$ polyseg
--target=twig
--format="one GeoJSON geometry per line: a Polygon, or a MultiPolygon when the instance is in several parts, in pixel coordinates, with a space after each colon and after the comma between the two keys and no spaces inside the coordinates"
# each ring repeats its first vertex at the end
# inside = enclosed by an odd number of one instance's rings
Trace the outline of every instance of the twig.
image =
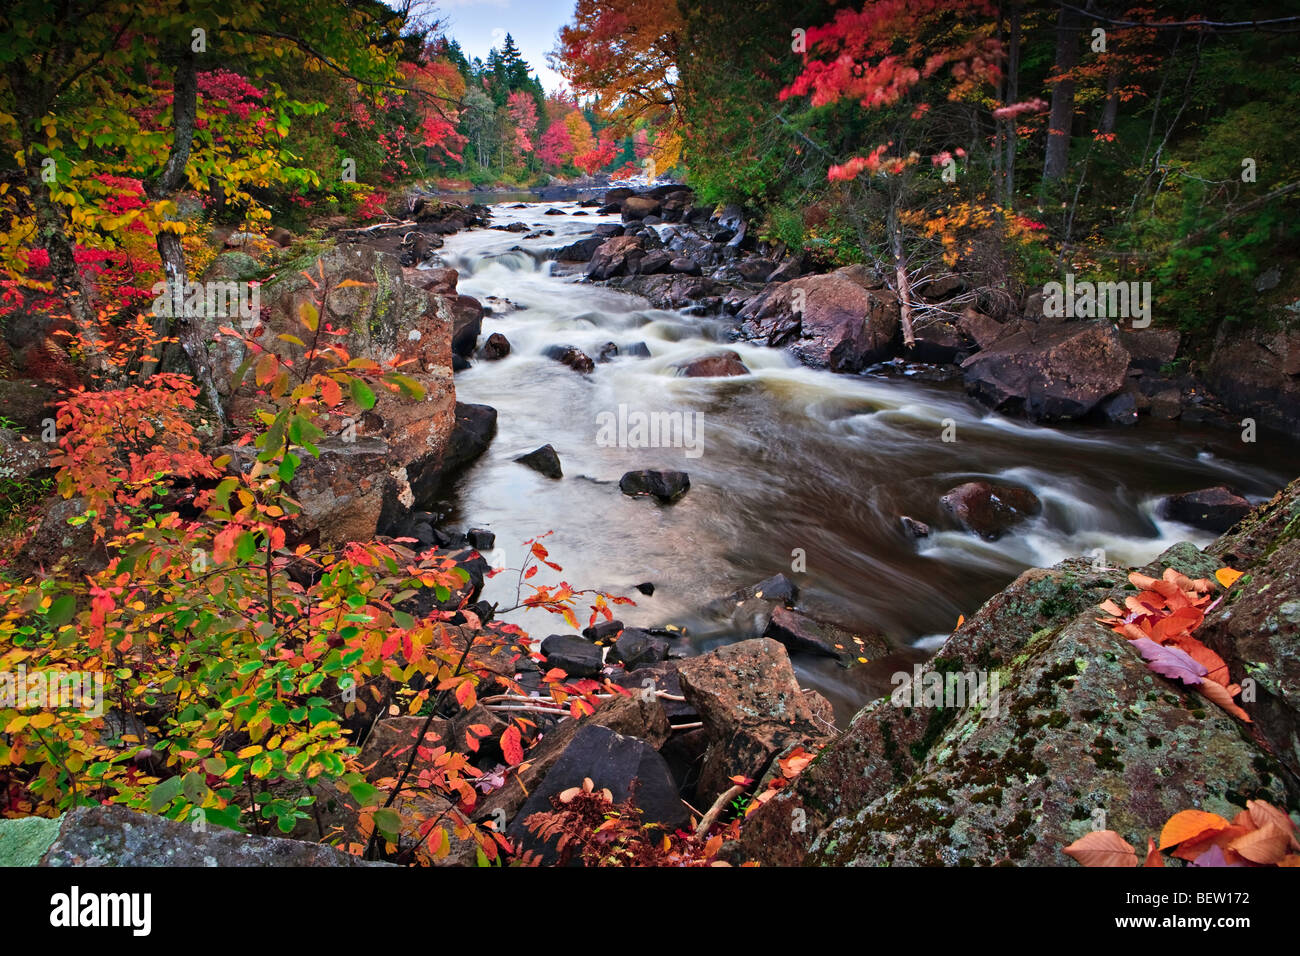
{"type": "Polygon", "coordinates": [[[701,837],[706,834],[729,803],[734,799],[744,793],[746,788],[737,783],[721,794],[700,821],[695,830],[695,837],[701,837]]]}

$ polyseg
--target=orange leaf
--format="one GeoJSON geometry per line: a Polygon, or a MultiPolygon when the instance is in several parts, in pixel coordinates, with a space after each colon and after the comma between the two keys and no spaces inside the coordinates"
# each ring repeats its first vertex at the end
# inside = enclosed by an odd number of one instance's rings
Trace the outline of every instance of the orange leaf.
{"type": "Polygon", "coordinates": [[[1110,830],[1092,831],[1062,850],[1085,867],[1137,867],[1136,850],[1116,832],[1110,830]]]}
{"type": "Polygon", "coordinates": [[[501,748],[507,762],[511,766],[521,763],[523,759],[523,752],[519,728],[512,724],[502,735],[500,739],[501,748]]]}
{"type": "Polygon", "coordinates": [[[1100,605],[1101,610],[1115,617],[1125,617],[1124,612],[1114,601],[1109,599],[1100,605]]]}
{"type": "Polygon", "coordinates": [[[1164,868],[1163,858],[1160,854],[1156,846],[1154,839],[1149,837],[1148,840],[1148,851],[1146,859],[1143,865],[1144,868],[1164,868]]]}
{"type": "Polygon", "coordinates": [[[1207,668],[1207,680],[1226,686],[1229,679],[1227,664],[1218,655],[1199,640],[1189,635],[1183,635],[1174,639],[1172,643],[1179,649],[1186,653],[1199,663],[1207,668]]]}
{"type": "Polygon", "coordinates": [[[1164,850],[1189,840],[1202,838],[1208,833],[1215,833],[1229,826],[1229,822],[1217,814],[1191,809],[1174,814],[1166,823],[1161,832],[1159,849],[1164,850]]]}
{"type": "Polygon", "coordinates": [[[1228,712],[1248,723],[1252,723],[1251,719],[1247,713],[1235,703],[1229,689],[1220,684],[1207,680],[1196,686],[1197,690],[1228,712]]]}
{"type": "Polygon", "coordinates": [[[1300,850],[1300,844],[1295,835],[1295,825],[1287,814],[1265,801],[1259,800],[1248,800],[1247,805],[1247,811],[1251,820],[1256,827],[1262,827],[1271,822],[1283,829],[1290,834],[1290,842],[1293,849],[1300,850]]]}
{"type": "Polygon", "coordinates": [[[1266,865],[1279,863],[1287,854],[1292,835],[1271,819],[1258,829],[1243,835],[1232,841],[1228,848],[1252,862],[1266,865]]]}
{"type": "Polygon", "coordinates": [[[1229,589],[1239,578],[1243,576],[1243,572],[1238,571],[1228,567],[1224,567],[1215,571],[1215,577],[1222,586],[1229,589]]]}

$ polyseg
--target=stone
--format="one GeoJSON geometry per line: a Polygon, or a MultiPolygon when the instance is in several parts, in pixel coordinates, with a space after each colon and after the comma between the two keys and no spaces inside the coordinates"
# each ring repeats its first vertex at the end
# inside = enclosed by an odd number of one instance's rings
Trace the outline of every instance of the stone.
{"type": "Polygon", "coordinates": [[[471,528],[466,534],[468,542],[475,549],[481,551],[492,550],[495,546],[495,534],[485,529],[475,528],[471,528]]]}
{"type": "Polygon", "coordinates": [[[608,239],[597,248],[591,257],[586,274],[587,278],[594,280],[602,280],[624,275],[633,275],[638,271],[639,263],[646,253],[644,241],[641,237],[623,235],[608,239]]]}
{"type": "Polygon", "coordinates": [[[548,347],[543,353],[546,357],[565,365],[577,372],[586,374],[594,370],[594,363],[590,356],[573,346],[559,345],[548,347]]]}
{"type": "Polygon", "coordinates": [[[174,821],[112,805],[79,807],[60,817],[59,834],[40,859],[43,866],[182,867],[341,867],[377,865],[323,844],[244,834],[214,826],[196,834],[188,821],[174,821]]]}
{"type": "Polygon", "coordinates": [[[558,479],[562,477],[562,467],[557,453],[552,445],[547,444],[525,455],[517,457],[514,460],[527,466],[549,478],[558,479]]]}
{"type": "Polygon", "coordinates": [[[642,470],[626,472],[620,480],[619,486],[622,493],[631,497],[650,496],[665,504],[673,503],[686,494],[690,487],[689,477],[686,473],[674,471],[642,470]]]}
{"type": "Polygon", "coordinates": [[[901,516],[900,521],[905,532],[913,538],[921,538],[928,537],[931,532],[930,526],[924,522],[920,521],[909,516],[901,516]]]}
{"type": "Polygon", "coordinates": [[[708,735],[709,742],[697,791],[702,796],[719,794],[728,788],[733,775],[761,778],[774,757],[796,743],[813,750],[831,738],[834,730],[830,704],[820,694],[800,689],[784,646],[774,640],[762,638],[727,645],[710,653],[678,662],[677,668],[683,694],[700,715],[708,735]]]}
{"type": "Polygon", "coordinates": [[[679,377],[722,377],[747,375],[751,372],[743,363],[738,353],[730,350],[692,360],[675,366],[679,377]]]}
{"type": "Polygon", "coordinates": [[[777,285],[768,284],[760,294],[748,302],[738,313],[741,337],[773,347],[786,347],[804,364],[837,372],[858,372],[870,364],[888,358],[896,352],[900,320],[897,299],[887,290],[870,290],[844,273],[808,276],[777,285]]]}
{"type": "Polygon", "coordinates": [[[479,352],[479,357],[489,361],[499,360],[508,356],[511,350],[510,343],[502,333],[494,332],[487,339],[479,352]]]}
{"type": "Polygon", "coordinates": [[[1040,500],[1030,490],[1007,484],[978,481],[965,483],[950,490],[939,500],[943,507],[956,518],[963,528],[988,540],[996,540],[1014,525],[1040,513],[1042,509],[1040,500]]]}
{"type": "Polygon", "coordinates": [[[1189,492],[1165,496],[1158,505],[1158,510],[1162,517],[1216,533],[1227,532],[1253,508],[1248,500],[1223,485],[1189,492]]]}
{"type": "Polygon", "coordinates": [[[888,654],[888,644],[880,634],[868,631],[851,631],[830,622],[819,621],[803,613],[777,605],[773,610],[764,636],[778,641],[792,651],[800,651],[833,658],[843,667],[850,667],[861,658],[871,660],[888,654]]]}
{"type": "Polygon", "coordinates": [[[627,671],[634,670],[642,666],[666,660],[669,646],[667,641],[653,636],[646,631],[638,628],[625,628],[614,643],[610,653],[610,662],[615,663],[622,663],[627,671]]]}
{"type": "Polygon", "coordinates": [[[659,200],[650,197],[632,196],[622,201],[621,212],[622,218],[624,222],[644,220],[648,216],[658,215],[662,207],[659,200]]]}
{"type": "Polygon", "coordinates": [[[595,235],[574,242],[556,251],[555,258],[560,261],[588,262],[592,259],[596,251],[603,245],[606,238],[611,238],[615,235],[621,235],[622,229],[618,226],[618,232],[602,234],[599,226],[595,235]]]}
{"type": "Polygon", "coordinates": [[[559,668],[572,677],[590,677],[598,675],[604,667],[603,654],[601,648],[577,635],[551,635],[542,641],[541,652],[544,657],[548,668],[559,668]]]}
{"type": "Polygon", "coordinates": [[[571,787],[581,786],[589,778],[596,789],[609,789],[616,804],[632,796],[642,813],[642,823],[660,823],[670,832],[689,823],[689,815],[679,796],[677,784],[665,761],[650,744],[594,724],[584,723],[539,786],[534,789],[508,828],[507,834],[521,849],[539,853],[546,864],[559,860],[553,847],[543,843],[526,826],[528,818],[536,813],[553,811],[552,799],[571,787]]]}
{"type": "Polygon", "coordinates": [[[30,439],[14,430],[0,427],[0,482],[20,482],[49,469],[48,446],[42,442],[30,439]]]}
{"type": "Polygon", "coordinates": [[[1043,324],[1023,323],[1019,330],[1006,333],[995,342],[961,363],[967,390],[986,405],[1003,412],[1024,412],[1032,421],[1049,422],[1080,419],[1124,386],[1130,358],[1111,322],[1100,320],[1043,324]]]}

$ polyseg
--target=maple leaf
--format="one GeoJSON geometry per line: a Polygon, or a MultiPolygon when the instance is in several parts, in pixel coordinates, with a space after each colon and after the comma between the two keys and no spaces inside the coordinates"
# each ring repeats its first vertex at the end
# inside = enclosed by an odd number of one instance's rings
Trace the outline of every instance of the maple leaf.
{"type": "Polygon", "coordinates": [[[1186,653],[1176,647],[1164,646],[1144,637],[1131,642],[1139,651],[1147,662],[1147,666],[1153,671],[1163,676],[1178,680],[1189,686],[1200,686],[1207,672],[1206,668],[1186,653]]]}

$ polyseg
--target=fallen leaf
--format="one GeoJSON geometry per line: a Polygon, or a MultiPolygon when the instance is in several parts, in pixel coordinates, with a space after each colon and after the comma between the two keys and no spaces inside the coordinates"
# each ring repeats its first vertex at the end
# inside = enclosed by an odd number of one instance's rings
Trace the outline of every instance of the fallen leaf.
{"type": "Polygon", "coordinates": [[[1257,829],[1239,837],[1229,845],[1229,849],[1254,863],[1267,865],[1279,863],[1287,854],[1291,838],[1290,833],[1271,820],[1257,829]]]}
{"type": "Polygon", "coordinates": [[[1208,670],[1190,656],[1176,647],[1162,645],[1146,638],[1131,641],[1147,662],[1147,666],[1154,672],[1179,681],[1188,686],[1200,686],[1208,670]]]}
{"type": "Polygon", "coordinates": [[[1164,850],[1190,840],[1200,839],[1206,835],[1221,831],[1230,825],[1227,820],[1217,814],[1194,809],[1189,809],[1174,814],[1166,823],[1161,832],[1159,848],[1164,850]]]}
{"type": "Polygon", "coordinates": [[[1243,576],[1243,572],[1238,571],[1227,567],[1216,570],[1214,575],[1216,580],[1225,588],[1230,588],[1237,580],[1243,576]]]}
{"type": "Polygon", "coordinates": [[[1229,689],[1212,681],[1203,681],[1196,689],[1228,712],[1248,723],[1252,723],[1251,719],[1247,713],[1235,703],[1229,689]]]}
{"type": "Polygon", "coordinates": [[[1262,827],[1271,822],[1283,829],[1290,834],[1290,844],[1293,849],[1300,850],[1300,842],[1296,839],[1295,824],[1287,814],[1265,801],[1259,800],[1247,800],[1247,812],[1256,827],[1262,827]]]}
{"type": "Polygon", "coordinates": [[[1066,847],[1062,851],[1086,867],[1138,867],[1136,850],[1116,832],[1109,830],[1093,831],[1066,847]]]}
{"type": "Polygon", "coordinates": [[[1164,868],[1163,858],[1160,854],[1156,846],[1154,839],[1149,837],[1148,840],[1148,851],[1146,859],[1143,865],[1144,868],[1164,868]]]}

